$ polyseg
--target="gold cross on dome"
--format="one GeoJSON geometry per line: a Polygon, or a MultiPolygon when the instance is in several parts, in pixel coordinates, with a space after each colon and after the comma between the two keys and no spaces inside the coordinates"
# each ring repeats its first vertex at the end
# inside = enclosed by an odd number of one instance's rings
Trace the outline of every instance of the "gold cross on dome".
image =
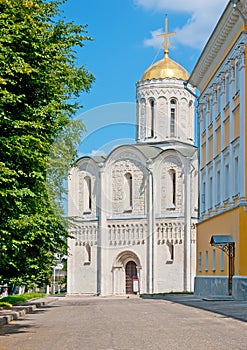
{"type": "Polygon", "coordinates": [[[168,18],[166,14],[165,21],[165,33],[164,33],[157,35],[157,39],[158,38],[164,37],[164,41],[162,45],[162,46],[164,49],[165,58],[166,57],[168,57],[168,50],[170,46],[169,40],[169,36],[172,36],[176,34],[177,33],[173,32],[169,33],[168,30],[168,18]]]}

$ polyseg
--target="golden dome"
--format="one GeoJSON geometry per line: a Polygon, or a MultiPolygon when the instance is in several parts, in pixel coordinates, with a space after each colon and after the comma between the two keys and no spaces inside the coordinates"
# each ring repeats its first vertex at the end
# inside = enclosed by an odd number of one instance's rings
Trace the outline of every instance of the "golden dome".
{"type": "Polygon", "coordinates": [[[141,79],[142,81],[147,80],[155,79],[174,78],[179,79],[186,80],[190,77],[189,76],[188,72],[180,65],[171,59],[169,58],[167,53],[165,53],[165,55],[163,59],[155,63],[148,68],[144,73],[141,79]]]}

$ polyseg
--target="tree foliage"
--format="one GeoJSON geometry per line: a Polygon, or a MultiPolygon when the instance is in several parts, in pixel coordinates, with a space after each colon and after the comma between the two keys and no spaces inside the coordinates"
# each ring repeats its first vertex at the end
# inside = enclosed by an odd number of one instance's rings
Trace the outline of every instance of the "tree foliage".
{"type": "Polygon", "coordinates": [[[63,158],[63,176],[66,176],[66,165],[75,155],[75,142],[83,128],[81,124],[73,128],[69,127],[69,150],[64,158],[56,147],[52,165],[49,156],[53,145],[61,133],[67,126],[79,106],[76,101],[81,91],[88,91],[94,79],[84,66],[77,66],[75,49],[84,45],[85,40],[92,40],[87,36],[86,27],[61,20],[60,5],[65,1],[25,0],[2,0],[0,6],[0,195],[0,281],[11,281],[20,284],[42,283],[48,280],[54,253],[62,252],[66,247],[66,230],[62,218],[61,211],[55,213],[46,179],[48,164],[51,177],[50,189],[57,180],[55,170],[51,170],[55,160],[63,158]],[[76,137],[71,137],[72,129],[77,132],[76,137]]]}

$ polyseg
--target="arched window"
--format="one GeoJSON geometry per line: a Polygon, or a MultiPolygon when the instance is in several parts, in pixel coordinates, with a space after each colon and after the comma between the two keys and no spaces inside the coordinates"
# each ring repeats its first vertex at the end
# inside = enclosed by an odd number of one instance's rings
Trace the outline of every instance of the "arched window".
{"type": "Polygon", "coordinates": [[[175,170],[171,170],[170,173],[172,185],[172,203],[175,207],[176,205],[176,174],[175,170]]]}
{"type": "Polygon", "coordinates": [[[125,176],[125,210],[132,210],[133,204],[133,183],[132,174],[130,173],[126,173],[125,176]]]}
{"type": "Polygon", "coordinates": [[[154,135],[154,100],[152,100],[150,101],[151,113],[151,135],[149,136],[153,137],[154,135]]]}
{"type": "Polygon", "coordinates": [[[172,241],[169,245],[170,259],[172,262],[174,259],[174,245],[172,241]]]}
{"type": "Polygon", "coordinates": [[[92,208],[92,182],[90,177],[88,176],[87,175],[84,179],[84,212],[91,212],[92,208]]]}
{"type": "Polygon", "coordinates": [[[170,169],[168,172],[168,178],[167,187],[168,189],[166,197],[167,199],[167,209],[170,210],[174,210],[176,206],[176,180],[177,182],[176,176],[176,172],[174,169],[170,169]]]}
{"type": "Polygon", "coordinates": [[[174,99],[173,98],[170,102],[170,136],[175,136],[175,130],[176,114],[176,100],[174,99]]]}
{"type": "Polygon", "coordinates": [[[91,247],[88,242],[85,247],[86,249],[87,255],[87,259],[86,263],[89,264],[91,263],[91,247]]]}
{"type": "Polygon", "coordinates": [[[150,98],[149,103],[148,117],[147,124],[147,136],[151,138],[154,137],[154,100],[150,98]]]}

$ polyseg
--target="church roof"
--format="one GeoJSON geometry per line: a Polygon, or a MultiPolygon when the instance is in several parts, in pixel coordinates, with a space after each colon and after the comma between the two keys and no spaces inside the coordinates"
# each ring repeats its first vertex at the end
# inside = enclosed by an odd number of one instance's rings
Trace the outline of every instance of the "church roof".
{"type": "Polygon", "coordinates": [[[175,142],[167,141],[157,143],[153,144],[127,144],[119,146],[113,149],[107,157],[101,156],[85,156],[81,157],[77,160],[77,164],[81,159],[92,159],[96,163],[105,163],[110,156],[118,150],[122,148],[128,148],[128,147],[136,149],[143,154],[146,159],[154,159],[159,156],[162,152],[172,150],[178,152],[185,157],[193,157],[193,156],[197,150],[196,146],[188,144],[178,141],[175,142]]]}
{"type": "Polygon", "coordinates": [[[148,158],[155,158],[160,153],[165,150],[175,150],[179,152],[184,156],[186,157],[190,157],[197,151],[197,147],[195,145],[191,145],[180,141],[175,140],[177,141],[164,141],[156,143],[151,144],[143,144],[131,145],[138,149],[148,158]]]}
{"type": "Polygon", "coordinates": [[[80,160],[88,158],[91,159],[97,163],[103,163],[105,161],[105,157],[101,156],[93,156],[85,155],[87,156],[83,156],[78,159],[77,162],[77,164],[80,160]]]}
{"type": "Polygon", "coordinates": [[[144,156],[149,159],[150,158],[154,158],[162,151],[160,147],[157,147],[148,145],[144,144],[146,145],[132,145],[136,148],[143,153],[144,156]]]}
{"type": "Polygon", "coordinates": [[[93,159],[96,163],[101,163],[105,161],[105,157],[101,156],[92,156],[89,158],[93,159]]]}
{"type": "Polygon", "coordinates": [[[142,80],[160,79],[169,78],[174,78],[183,80],[187,80],[189,78],[189,74],[182,66],[171,59],[165,54],[164,58],[150,66],[144,73],[141,79],[142,80]]]}
{"type": "Polygon", "coordinates": [[[176,141],[177,142],[164,141],[154,145],[143,144],[131,145],[140,151],[147,159],[152,159],[157,157],[161,152],[170,150],[174,150],[178,152],[185,157],[192,157],[195,153],[197,151],[197,147],[193,145],[186,144],[182,142],[176,141]]]}
{"type": "Polygon", "coordinates": [[[188,72],[179,64],[173,60],[168,57],[168,50],[170,45],[169,42],[169,36],[175,35],[177,33],[173,32],[169,33],[168,30],[168,19],[166,16],[165,21],[165,32],[156,36],[160,38],[163,37],[164,39],[163,45],[164,51],[164,55],[163,59],[151,65],[144,73],[141,79],[142,81],[146,80],[159,79],[170,78],[174,78],[184,80],[188,80],[189,76],[188,72]]]}

